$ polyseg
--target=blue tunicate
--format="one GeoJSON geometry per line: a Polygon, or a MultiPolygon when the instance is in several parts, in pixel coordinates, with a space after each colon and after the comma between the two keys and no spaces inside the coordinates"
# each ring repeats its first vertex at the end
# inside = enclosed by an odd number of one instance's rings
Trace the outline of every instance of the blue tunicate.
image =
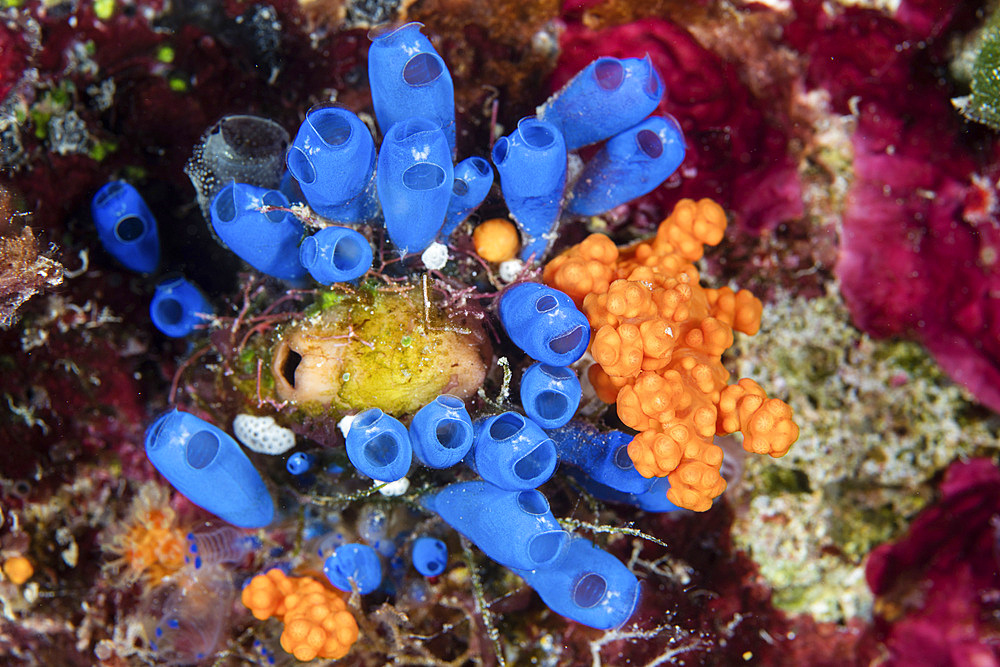
{"type": "Polygon", "coordinates": [[[128,269],[141,273],[150,273],[157,268],[160,258],[160,245],[156,220],[138,191],[129,183],[122,181],[111,181],[102,187],[92,198],[91,211],[100,241],[106,250],[128,269]]]}
{"type": "Polygon", "coordinates": [[[286,210],[274,210],[264,211],[264,207],[278,207],[286,209],[291,205],[281,192],[241,183],[229,183],[216,195],[211,204],[211,215],[213,227],[217,235],[235,254],[261,272],[283,280],[300,281],[307,272],[299,261],[298,246],[305,232],[301,223],[286,210]]]}
{"type": "Polygon", "coordinates": [[[639,593],[638,579],[621,561],[582,538],[574,537],[566,548],[563,557],[549,568],[532,570],[511,568],[535,590],[550,609],[576,622],[598,629],[607,630],[619,627],[629,620],[637,605],[639,593]]]}
{"type": "Polygon", "coordinates": [[[353,543],[340,546],[325,561],[323,570],[329,581],[335,588],[347,592],[352,592],[352,584],[356,586],[360,594],[364,595],[377,590],[382,581],[383,576],[381,560],[377,552],[371,546],[353,543]]]}
{"type": "Polygon", "coordinates": [[[371,267],[373,259],[372,249],[367,239],[360,233],[352,229],[340,227],[328,227],[304,239],[299,249],[299,261],[316,281],[324,285],[355,280],[365,274],[371,267]]]}
{"type": "Polygon", "coordinates": [[[156,420],[146,431],[145,450],[150,461],[175,489],[195,504],[234,525],[247,528],[260,528],[270,524],[274,516],[273,501],[260,475],[234,439],[216,426],[193,415],[174,409],[156,420]]]}
{"type": "Polygon", "coordinates": [[[350,110],[332,106],[320,106],[309,110],[286,156],[288,169],[309,205],[319,214],[334,221],[349,223],[366,222],[376,216],[378,203],[375,194],[375,177],[376,151],[373,138],[366,125],[350,110]]]}
{"type": "Polygon", "coordinates": [[[553,442],[540,427],[529,419],[515,412],[506,412],[486,420],[478,426],[471,461],[476,471],[482,478],[503,489],[512,491],[537,488],[552,476],[558,460],[553,442]]]}
{"type": "Polygon", "coordinates": [[[394,124],[415,117],[423,117],[434,121],[446,133],[449,161],[455,150],[455,128],[454,85],[447,67],[430,42],[420,31],[423,24],[412,22],[399,27],[371,34],[372,43],[368,53],[368,69],[372,101],[379,127],[385,135],[394,124]]]}
{"type": "Polygon", "coordinates": [[[427,536],[423,536],[414,541],[411,551],[412,562],[416,570],[426,577],[431,577],[439,575],[444,572],[448,558],[448,551],[446,545],[441,540],[427,536]]]}
{"type": "Polygon", "coordinates": [[[561,212],[567,172],[567,151],[562,135],[554,125],[533,117],[522,118],[515,131],[497,141],[492,152],[492,158],[500,176],[502,191],[510,213],[524,234],[525,241],[520,254],[521,259],[527,261],[533,254],[537,262],[543,256],[551,240],[545,237],[552,232],[561,212]]]}
{"type": "Polygon", "coordinates": [[[566,366],[578,360],[586,350],[590,336],[590,325],[585,315],[577,309],[571,298],[562,292],[540,283],[518,283],[504,291],[500,299],[499,310],[500,318],[505,330],[515,344],[533,358],[551,366],[566,366]]]}
{"type": "Polygon", "coordinates": [[[653,116],[611,138],[586,165],[575,184],[567,204],[567,211],[579,215],[598,215],[653,190],[673,174],[683,161],[685,154],[684,136],[679,124],[672,118],[653,116]]]}
{"type": "Polygon", "coordinates": [[[553,366],[537,362],[524,371],[520,385],[520,394],[522,405],[527,416],[544,429],[554,429],[565,425],[574,415],[579,405],[582,389],[579,379],[574,371],[564,366],[553,366]]]}
{"type": "Polygon", "coordinates": [[[664,92],[662,80],[648,57],[619,59],[608,57],[598,58],[580,72],[562,89],[549,98],[537,111],[538,117],[552,123],[563,133],[568,151],[612,137],[636,124],[656,109],[664,92]]]}
{"type": "Polygon", "coordinates": [[[360,413],[356,416],[346,437],[346,447],[349,459],[357,470],[371,478],[384,482],[391,482],[399,480],[407,474],[412,460],[412,448],[406,427],[396,419],[386,414],[378,408],[371,408],[360,413]]]}
{"type": "Polygon", "coordinates": [[[165,335],[176,338],[184,337],[192,333],[198,325],[206,325],[213,313],[213,308],[198,288],[182,277],[173,277],[163,281],[157,286],[150,304],[150,317],[155,327],[165,335]]]}
{"type": "Polygon", "coordinates": [[[315,460],[313,456],[300,452],[296,452],[290,456],[286,464],[286,468],[289,473],[293,475],[298,476],[306,473],[312,469],[315,460]]]}
{"type": "Polygon", "coordinates": [[[470,157],[458,163],[454,169],[454,178],[451,195],[444,224],[439,234],[440,238],[447,240],[457,226],[461,224],[482,202],[489,192],[494,180],[494,173],[490,164],[484,159],[480,157],[470,157]]]}
{"type": "Polygon", "coordinates": [[[584,422],[574,421],[561,428],[549,432],[549,436],[553,439],[560,461],[580,468],[594,481],[623,493],[630,494],[641,494],[648,490],[654,479],[642,477],[635,468],[627,450],[633,436],[618,430],[603,432],[584,422]]]}
{"type": "Polygon", "coordinates": [[[474,434],[471,419],[462,400],[449,394],[442,394],[433,401],[419,410],[411,421],[409,432],[414,455],[426,466],[441,469],[451,467],[463,459],[472,446],[474,434]]]}
{"type": "Polygon", "coordinates": [[[600,483],[591,478],[582,469],[571,467],[565,471],[570,476],[577,480],[586,491],[599,500],[631,505],[648,512],[663,513],[674,511],[681,509],[668,500],[666,495],[670,488],[669,479],[665,477],[646,480],[651,483],[645,491],[637,493],[626,493],[600,483]]]}
{"type": "Polygon", "coordinates": [[[550,567],[561,558],[570,536],[563,530],[552,514],[547,499],[538,490],[508,491],[484,481],[471,481],[452,484],[435,493],[423,496],[421,500],[426,508],[439,514],[443,520],[478,546],[487,556],[507,567],[530,569],[550,567]]]}
{"type": "Polygon", "coordinates": [[[421,252],[434,241],[442,227],[451,197],[454,177],[454,171],[445,135],[434,121],[419,116],[397,122],[386,134],[378,155],[377,191],[389,237],[401,253],[421,252]]]}

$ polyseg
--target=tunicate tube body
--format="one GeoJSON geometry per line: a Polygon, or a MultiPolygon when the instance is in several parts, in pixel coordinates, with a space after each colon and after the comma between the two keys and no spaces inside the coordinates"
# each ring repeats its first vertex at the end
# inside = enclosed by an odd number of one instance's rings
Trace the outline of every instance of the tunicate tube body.
{"type": "Polygon", "coordinates": [[[541,362],[537,362],[524,371],[520,384],[520,398],[526,414],[531,420],[546,430],[557,429],[570,421],[578,408],[582,392],[582,387],[576,373],[566,366],[552,366],[541,362]]]}
{"type": "Polygon", "coordinates": [[[574,185],[567,206],[567,212],[579,215],[597,215],[652,191],[673,174],[685,158],[685,143],[683,133],[676,119],[653,116],[609,139],[596,155],[588,162],[574,185]]]}
{"type": "Polygon", "coordinates": [[[471,481],[452,484],[421,499],[426,508],[439,514],[443,520],[474,543],[488,556],[500,564],[513,568],[530,569],[550,567],[561,558],[570,536],[555,519],[544,496],[538,490],[514,491],[503,490],[485,481],[471,481]]]}
{"type": "Polygon", "coordinates": [[[558,461],[553,442],[541,428],[529,419],[515,412],[506,412],[487,419],[477,426],[476,438],[470,458],[475,470],[482,478],[503,489],[514,491],[536,488],[551,478],[558,461]]]}
{"type": "Polygon", "coordinates": [[[150,273],[157,268],[160,258],[160,245],[156,220],[139,192],[126,181],[111,181],[98,190],[91,201],[91,211],[100,242],[107,251],[126,268],[141,273],[150,273]]]}
{"type": "Polygon", "coordinates": [[[647,55],[644,59],[603,57],[595,60],[537,109],[538,117],[553,124],[562,132],[568,150],[572,151],[615,135],[638,123],[657,108],[664,93],[664,87],[661,78],[647,55]]]}
{"type": "Polygon", "coordinates": [[[296,282],[305,277],[306,271],[299,261],[298,245],[304,234],[304,227],[287,210],[272,210],[265,213],[262,209],[268,206],[288,208],[290,203],[281,192],[240,183],[230,183],[221,190],[212,201],[211,208],[212,225],[217,235],[235,254],[261,272],[283,280],[296,282]]]}
{"type": "Polygon", "coordinates": [[[372,42],[368,54],[368,72],[373,105],[379,126],[384,134],[395,124],[413,117],[424,117],[435,121],[445,134],[449,149],[449,160],[454,153],[456,132],[455,127],[454,84],[447,67],[428,39],[420,31],[422,23],[412,22],[399,27],[371,35],[372,42]]]}
{"type": "Polygon", "coordinates": [[[541,258],[551,241],[545,236],[552,232],[561,212],[567,172],[567,151],[562,135],[554,125],[533,117],[527,117],[520,120],[518,126],[511,134],[498,140],[492,150],[492,158],[500,177],[502,192],[511,215],[524,234],[525,240],[520,257],[526,262],[533,254],[537,260],[541,258]]]}
{"type": "Polygon", "coordinates": [[[421,536],[414,541],[411,550],[411,560],[416,570],[426,577],[431,577],[439,575],[443,572],[447,564],[448,552],[446,545],[441,540],[427,536],[421,536]]]}
{"type": "Polygon", "coordinates": [[[394,482],[407,475],[412,459],[412,449],[407,428],[396,419],[377,408],[371,408],[358,414],[352,423],[346,438],[346,447],[349,459],[357,470],[371,478],[385,482],[394,482]]]}
{"type": "Polygon", "coordinates": [[[492,166],[484,159],[480,157],[469,157],[455,165],[451,199],[449,203],[444,224],[438,236],[446,241],[458,225],[465,221],[469,216],[482,202],[489,192],[494,180],[494,174],[492,166]]]}
{"type": "Polygon", "coordinates": [[[355,223],[368,221],[377,214],[378,204],[375,194],[375,179],[376,151],[374,141],[367,126],[351,111],[336,106],[318,106],[307,113],[286,156],[288,169],[309,205],[322,216],[338,222],[355,223]]]}
{"type": "Polygon", "coordinates": [[[158,284],[150,303],[150,317],[155,327],[165,335],[175,338],[185,337],[195,331],[197,325],[206,324],[213,313],[213,308],[198,288],[182,277],[174,277],[164,280],[158,284]]]}
{"type": "Polygon", "coordinates": [[[434,121],[420,117],[413,117],[399,122],[386,133],[378,156],[377,191],[389,237],[401,253],[421,252],[432,243],[442,227],[451,197],[454,177],[454,169],[445,135],[434,121]]]}
{"type": "Polygon", "coordinates": [[[305,238],[299,248],[299,261],[316,281],[324,285],[351,281],[361,277],[370,269],[373,261],[373,252],[367,239],[360,233],[352,229],[341,227],[327,227],[305,238]]]}
{"type": "Polygon", "coordinates": [[[636,470],[627,452],[627,448],[634,436],[617,430],[601,432],[590,424],[578,421],[573,421],[564,427],[550,431],[549,436],[553,439],[560,461],[577,467],[584,471],[590,479],[620,492],[628,494],[640,494],[648,490],[654,479],[642,477],[636,470]]]}
{"type": "Polygon", "coordinates": [[[546,569],[512,569],[535,590],[550,609],[576,622],[598,629],[607,630],[619,627],[629,620],[636,608],[639,595],[639,583],[634,574],[619,560],[581,537],[574,537],[569,543],[561,559],[546,569]]]}
{"type": "Polygon", "coordinates": [[[586,350],[590,336],[590,324],[586,317],[575,305],[570,297],[563,292],[538,283],[527,282],[514,285],[506,289],[500,298],[499,313],[504,329],[516,345],[534,359],[552,366],[566,366],[578,360],[586,350]]]}
{"type": "Polygon", "coordinates": [[[376,591],[381,584],[383,576],[382,564],[378,554],[372,547],[362,544],[353,543],[340,546],[324,561],[324,573],[335,588],[348,593],[352,592],[352,580],[357,587],[360,594],[364,595],[376,591]]]}
{"type": "Polygon", "coordinates": [[[474,436],[471,419],[461,399],[451,395],[443,394],[419,410],[414,416],[409,428],[410,439],[414,454],[420,462],[429,467],[440,469],[451,467],[459,462],[465,457],[472,445],[474,436]]]}
{"type": "Polygon", "coordinates": [[[233,438],[214,425],[188,413],[174,410],[156,420],[147,430],[145,441],[146,454],[150,461],[175,489],[195,504],[236,526],[247,528],[260,528],[270,524],[274,516],[273,501],[260,475],[233,438]]]}

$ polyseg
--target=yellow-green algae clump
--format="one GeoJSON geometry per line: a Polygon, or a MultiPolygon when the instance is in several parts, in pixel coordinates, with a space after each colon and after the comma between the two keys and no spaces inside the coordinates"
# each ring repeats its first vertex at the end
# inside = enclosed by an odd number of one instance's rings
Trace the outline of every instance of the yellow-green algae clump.
{"type": "Polygon", "coordinates": [[[270,351],[270,367],[276,399],[296,404],[307,412],[319,413],[334,410],[358,410],[377,407],[390,414],[401,415],[413,413],[442,393],[449,393],[465,399],[480,387],[485,377],[488,346],[485,335],[477,325],[449,319],[439,307],[426,300],[418,286],[407,289],[363,289],[347,293],[324,292],[314,308],[306,312],[304,318],[279,329],[270,351]]]}

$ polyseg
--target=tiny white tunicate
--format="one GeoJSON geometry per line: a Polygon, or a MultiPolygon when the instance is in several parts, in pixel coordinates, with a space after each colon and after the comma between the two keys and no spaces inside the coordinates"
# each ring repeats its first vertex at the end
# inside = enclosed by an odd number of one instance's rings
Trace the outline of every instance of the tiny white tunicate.
{"type": "Polygon", "coordinates": [[[423,251],[421,259],[426,268],[430,270],[440,270],[446,265],[449,258],[448,247],[438,242],[434,242],[423,251]]]}
{"type": "Polygon", "coordinates": [[[259,416],[247,414],[239,414],[233,420],[233,431],[237,439],[250,450],[263,454],[278,455],[286,452],[295,446],[296,439],[294,433],[289,429],[281,426],[270,416],[259,416]]]}
{"type": "Polygon", "coordinates": [[[524,265],[522,260],[518,259],[510,259],[501,263],[499,267],[499,276],[502,281],[509,283],[516,279],[521,272],[524,265]]]}

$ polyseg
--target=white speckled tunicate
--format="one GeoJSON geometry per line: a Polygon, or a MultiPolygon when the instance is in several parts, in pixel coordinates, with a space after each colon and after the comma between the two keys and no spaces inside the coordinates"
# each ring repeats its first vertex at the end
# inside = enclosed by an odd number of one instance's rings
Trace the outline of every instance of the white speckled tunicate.
{"type": "Polygon", "coordinates": [[[233,420],[233,431],[238,440],[245,446],[253,451],[264,454],[274,455],[283,454],[295,446],[295,434],[289,429],[278,425],[272,416],[258,416],[247,414],[239,414],[233,420]]]}

